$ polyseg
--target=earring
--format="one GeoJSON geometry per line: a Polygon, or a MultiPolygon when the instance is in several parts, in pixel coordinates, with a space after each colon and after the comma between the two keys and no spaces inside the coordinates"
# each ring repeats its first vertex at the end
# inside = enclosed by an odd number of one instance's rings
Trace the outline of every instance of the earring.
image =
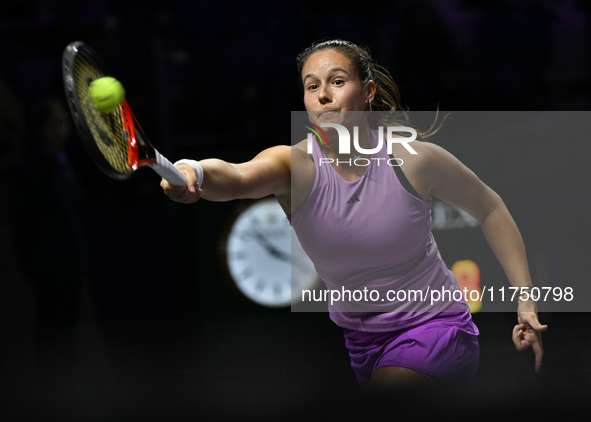
{"type": "Polygon", "coordinates": [[[370,112],[372,111],[372,107],[371,102],[368,98],[368,104],[369,108],[368,106],[370,112]]]}

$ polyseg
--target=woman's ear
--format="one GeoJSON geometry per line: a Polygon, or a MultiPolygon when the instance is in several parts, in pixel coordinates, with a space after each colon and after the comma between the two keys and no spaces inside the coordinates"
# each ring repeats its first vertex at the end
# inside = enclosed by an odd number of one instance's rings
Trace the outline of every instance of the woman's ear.
{"type": "Polygon", "coordinates": [[[376,91],[376,85],[374,81],[372,80],[370,80],[367,84],[367,94],[366,101],[373,101],[376,91]]]}

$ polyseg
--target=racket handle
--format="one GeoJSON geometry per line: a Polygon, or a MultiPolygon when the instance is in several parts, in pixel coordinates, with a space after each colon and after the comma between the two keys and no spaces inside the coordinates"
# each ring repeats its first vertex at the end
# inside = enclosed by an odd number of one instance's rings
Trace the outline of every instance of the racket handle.
{"type": "Polygon", "coordinates": [[[186,175],[173,165],[168,159],[163,156],[157,151],[155,151],[156,158],[157,164],[150,167],[163,178],[168,181],[171,185],[176,186],[186,186],[186,175]]]}

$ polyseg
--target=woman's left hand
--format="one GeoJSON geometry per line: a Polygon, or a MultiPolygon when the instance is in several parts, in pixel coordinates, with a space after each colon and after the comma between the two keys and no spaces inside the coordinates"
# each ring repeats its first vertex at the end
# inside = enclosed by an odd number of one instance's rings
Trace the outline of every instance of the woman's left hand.
{"type": "Polygon", "coordinates": [[[535,354],[535,371],[539,372],[541,368],[543,353],[543,348],[541,338],[541,332],[547,330],[547,325],[542,325],[538,320],[535,303],[531,300],[520,301],[518,309],[518,323],[513,329],[513,341],[518,351],[522,351],[531,346],[535,354]]]}

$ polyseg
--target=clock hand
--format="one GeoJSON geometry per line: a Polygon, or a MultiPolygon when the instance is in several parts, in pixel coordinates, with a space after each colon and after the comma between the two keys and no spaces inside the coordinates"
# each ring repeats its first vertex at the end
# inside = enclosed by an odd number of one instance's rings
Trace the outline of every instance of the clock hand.
{"type": "Polygon", "coordinates": [[[268,253],[277,258],[284,261],[289,262],[291,261],[291,256],[279,250],[275,247],[268,241],[266,237],[257,232],[252,231],[250,233],[265,249],[268,253]]]}

